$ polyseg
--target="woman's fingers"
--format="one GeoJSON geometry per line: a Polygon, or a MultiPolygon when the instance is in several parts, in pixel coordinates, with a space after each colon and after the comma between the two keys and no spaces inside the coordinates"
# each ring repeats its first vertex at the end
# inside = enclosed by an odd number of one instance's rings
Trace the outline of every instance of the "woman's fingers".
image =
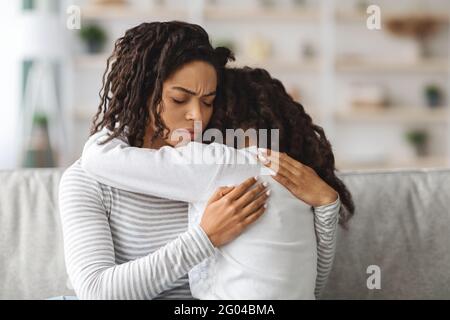
{"type": "Polygon", "coordinates": [[[260,158],[263,164],[267,167],[273,170],[275,173],[280,174],[287,176],[297,175],[295,171],[297,169],[293,167],[283,159],[282,159],[275,157],[268,157],[260,156],[260,158]]]}
{"type": "Polygon", "coordinates": [[[267,208],[263,205],[251,214],[246,217],[242,222],[244,228],[256,221],[265,211],[266,209],[267,208]]]}
{"type": "Polygon", "coordinates": [[[237,207],[238,208],[242,208],[246,206],[257,198],[257,196],[265,190],[267,186],[266,182],[259,184],[254,188],[249,190],[240,197],[241,198],[236,199],[235,203],[237,207]]]}
{"type": "Polygon", "coordinates": [[[209,199],[207,204],[209,205],[211,203],[216,201],[220,199],[226,195],[234,189],[236,187],[219,187],[215,192],[209,199]]]}
{"type": "Polygon", "coordinates": [[[221,187],[220,189],[220,193],[221,197],[225,196],[226,195],[233,190],[234,190],[235,187],[233,186],[229,186],[231,187],[221,187]]]}
{"type": "Polygon", "coordinates": [[[258,154],[261,154],[270,160],[273,161],[277,160],[280,161],[280,160],[285,163],[291,167],[299,169],[301,169],[304,165],[300,162],[292,158],[288,155],[285,153],[280,153],[280,152],[269,149],[259,148],[258,150],[258,154]]]}
{"type": "Polygon", "coordinates": [[[231,200],[233,201],[241,197],[249,188],[255,184],[257,180],[253,177],[246,180],[242,183],[236,187],[232,191],[228,193],[226,197],[231,200]]]}
{"type": "Polygon", "coordinates": [[[292,192],[293,192],[296,186],[296,183],[291,179],[283,175],[279,174],[276,175],[271,177],[277,181],[285,187],[292,192]]]}
{"type": "Polygon", "coordinates": [[[266,204],[268,197],[269,199],[270,191],[265,191],[267,192],[260,193],[257,198],[253,201],[251,202],[238,213],[238,217],[241,221],[247,217],[257,211],[266,204]]]}

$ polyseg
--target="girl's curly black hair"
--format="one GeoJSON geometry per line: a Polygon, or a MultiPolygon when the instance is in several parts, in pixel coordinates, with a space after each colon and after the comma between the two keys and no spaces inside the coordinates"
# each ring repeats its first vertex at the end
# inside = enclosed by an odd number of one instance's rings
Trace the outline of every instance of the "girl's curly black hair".
{"type": "Polygon", "coordinates": [[[105,142],[120,136],[127,138],[130,145],[139,147],[143,145],[146,129],[151,118],[155,128],[152,141],[159,137],[166,138],[169,131],[160,116],[163,108],[162,97],[163,82],[183,64],[196,60],[208,62],[216,68],[219,80],[221,71],[227,62],[234,59],[230,50],[224,47],[212,48],[208,35],[204,29],[198,25],[179,21],[143,23],[126,31],[125,35],[116,41],[112,55],[107,60],[107,66],[103,75],[102,86],[99,94],[101,101],[96,114],[93,119],[91,135],[106,127],[112,132],[105,142]]]}
{"type": "Polygon", "coordinates": [[[284,152],[298,161],[310,167],[327,183],[339,193],[342,204],[339,215],[339,224],[345,228],[347,222],[354,214],[354,204],[350,193],[344,184],[335,174],[335,161],[330,142],[326,138],[323,128],[313,123],[312,118],[305,112],[304,107],[289,95],[280,81],[274,78],[264,69],[244,67],[245,68],[228,68],[224,70],[221,81],[223,89],[220,94],[216,97],[215,110],[208,127],[220,129],[225,137],[227,129],[243,128],[248,129],[279,129],[279,151],[284,152]]]}

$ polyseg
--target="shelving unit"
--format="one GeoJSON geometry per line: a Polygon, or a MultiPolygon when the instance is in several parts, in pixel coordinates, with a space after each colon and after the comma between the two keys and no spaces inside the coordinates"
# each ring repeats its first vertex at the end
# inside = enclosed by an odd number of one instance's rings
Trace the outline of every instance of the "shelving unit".
{"type": "Polygon", "coordinates": [[[409,124],[419,123],[420,124],[436,124],[440,123],[444,124],[448,124],[450,120],[450,117],[448,109],[444,107],[438,107],[426,109],[419,107],[392,106],[387,108],[384,110],[368,111],[354,110],[345,112],[341,111],[336,112],[335,116],[337,121],[368,123],[368,122],[389,124],[393,123],[398,124],[402,123],[409,124]]]}
{"type": "Polygon", "coordinates": [[[176,9],[159,6],[144,6],[141,8],[134,8],[130,6],[121,6],[89,5],[82,8],[82,19],[95,20],[113,20],[122,19],[127,20],[131,19],[136,20],[141,19],[145,20],[152,19],[161,19],[181,20],[190,18],[187,10],[181,9],[176,9]]]}
{"type": "Polygon", "coordinates": [[[210,21],[240,21],[243,19],[247,19],[253,21],[275,22],[279,23],[288,21],[301,22],[320,22],[320,12],[317,10],[307,9],[307,10],[295,8],[276,8],[272,9],[268,8],[247,8],[241,9],[231,8],[223,8],[219,11],[216,7],[210,5],[205,7],[204,12],[204,16],[205,22],[210,21]]]}
{"type": "MultiPolygon", "coordinates": [[[[448,105],[432,109],[425,106],[420,100],[412,104],[407,101],[378,112],[373,112],[342,108],[337,102],[338,86],[349,77],[353,79],[388,78],[390,82],[401,81],[407,77],[408,81],[421,78],[441,80],[447,78],[446,93],[447,101],[450,101],[450,91],[448,86],[450,69],[448,54],[413,62],[399,62],[389,58],[388,53],[380,59],[341,56],[336,49],[342,35],[339,30],[341,26],[360,28],[367,16],[360,12],[348,10],[343,11],[336,0],[326,0],[314,1],[312,6],[301,8],[285,4],[275,8],[251,7],[242,2],[239,6],[217,7],[204,0],[200,0],[194,5],[177,6],[172,8],[162,7],[118,7],[82,6],[82,17],[88,21],[111,25],[115,23],[123,25],[155,20],[183,20],[201,24],[213,38],[221,38],[225,34],[231,37],[240,37],[245,29],[264,32],[268,30],[280,30],[276,37],[271,39],[291,45],[294,40],[303,39],[316,39],[317,56],[312,59],[297,59],[277,54],[266,60],[258,61],[247,58],[244,54],[236,52],[237,60],[232,66],[240,66],[263,67],[286,84],[302,87],[301,102],[317,123],[323,126],[335,150],[345,150],[346,145],[353,145],[348,133],[355,125],[354,134],[359,137],[367,133],[358,130],[362,124],[368,130],[377,130],[386,134],[391,126],[409,128],[415,126],[421,127],[426,126],[444,129],[448,137],[450,133],[450,114],[448,105]],[[297,36],[297,31],[308,35],[297,36]],[[293,31],[294,25],[302,27],[293,31]],[[392,80],[392,76],[401,79],[392,80]],[[218,33],[221,28],[226,30],[218,33]],[[344,130],[347,134],[341,135],[344,130]]],[[[345,157],[336,157],[337,167],[342,169],[363,168],[418,167],[450,166],[450,138],[442,137],[442,152],[422,158],[397,159],[395,153],[386,155],[383,159],[374,157],[372,161],[350,161],[345,157]]],[[[77,54],[72,57],[73,77],[99,78],[106,66],[107,53],[93,55],[77,54]]],[[[73,120],[81,126],[93,116],[98,104],[98,94],[91,101],[75,96],[72,102],[73,120]]],[[[444,23],[449,23],[449,15],[443,10],[432,12],[444,23]]],[[[383,9],[383,19],[401,14],[393,10],[383,9]]],[[[87,83],[80,81],[79,85],[85,90],[92,89],[87,83]]],[[[81,145],[74,146],[74,156],[79,155],[81,145]]],[[[384,143],[391,139],[380,138],[384,143]]],[[[396,91],[395,85],[390,91],[396,91]]]]}
{"type": "Polygon", "coordinates": [[[348,59],[343,59],[336,62],[336,71],[339,72],[356,73],[356,72],[391,73],[401,72],[402,73],[420,73],[424,72],[429,73],[449,73],[449,64],[447,59],[441,58],[434,58],[432,59],[425,59],[414,62],[400,62],[390,61],[365,61],[356,59],[352,60],[348,59]]]}

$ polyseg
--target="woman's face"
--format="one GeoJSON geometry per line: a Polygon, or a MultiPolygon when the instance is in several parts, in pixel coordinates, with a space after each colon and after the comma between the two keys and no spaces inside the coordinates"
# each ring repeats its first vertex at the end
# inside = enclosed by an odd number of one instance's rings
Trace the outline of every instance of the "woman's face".
{"type": "Polygon", "coordinates": [[[191,135],[189,140],[194,140],[200,132],[194,132],[194,121],[200,121],[203,129],[207,127],[213,112],[213,104],[216,93],[217,81],[217,76],[216,71],[212,65],[206,62],[200,61],[194,61],[184,65],[175,72],[163,84],[162,99],[164,106],[161,116],[166,126],[170,131],[168,137],[164,142],[173,146],[177,145],[180,141],[180,136],[172,135],[175,130],[180,129],[187,129],[191,135]]]}

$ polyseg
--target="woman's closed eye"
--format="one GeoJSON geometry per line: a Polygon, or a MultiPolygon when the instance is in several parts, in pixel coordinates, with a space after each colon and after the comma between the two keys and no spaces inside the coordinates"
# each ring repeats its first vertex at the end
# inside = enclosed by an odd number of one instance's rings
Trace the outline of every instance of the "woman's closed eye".
{"type": "Polygon", "coordinates": [[[185,103],[185,100],[181,100],[173,98],[172,97],[173,102],[177,104],[181,104],[185,103]]]}
{"type": "MultiPolygon", "coordinates": [[[[172,101],[177,104],[183,104],[187,101],[185,100],[183,100],[172,98],[172,101]]],[[[213,102],[211,102],[203,101],[203,104],[208,107],[211,107],[213,104],[213,102]]]]}

